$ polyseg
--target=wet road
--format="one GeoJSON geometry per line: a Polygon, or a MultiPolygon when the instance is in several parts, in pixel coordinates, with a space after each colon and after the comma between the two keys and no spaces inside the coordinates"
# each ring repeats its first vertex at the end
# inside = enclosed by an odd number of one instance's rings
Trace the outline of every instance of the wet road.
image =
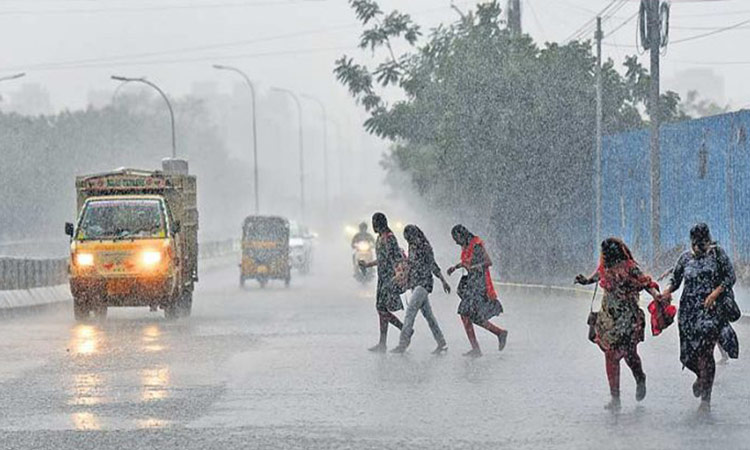
{"type": "MultiPolygon", "coordinates": [[[[525,449],[556,448],[750,448],[750,366],[746,358],[718,368],[713,411],[709,416],[696,415],[698,403],[689,392],[693,377],[680,369],[675,328],[657,339],[649,337],[641,347],[649,388],[647,399],[638,405],[633,398],[634,382],[623,364],[623,409],[618,415],[603,411],[608,395],[602,353],[586,340],[587,298],[547,293],[503,292],[507,313],[498,321],[511,330],[507,349],[500,354],[490,333],[478,330],[485,357],[471,360],[460,355],[468,346],[455,313],[456,296],[434,295],[431,301],[449,342],[449,353],[438,358],[429,354],[434,344],[422,317],[418,318],[414,342],[407,355],[375,355],[364,350],[378,338],[371,292],[344,275],[336,285],[332,276],[297,278],[289,290],[276,283],[265,290],[237,288],[236,268],[226,267],[203,275],[192,318],[171,323],[145,309],[113,310],[104,324],[75,325],[68,307],[0,320],[0,448],[411,448],[502,448],[525,449]]],[[[737,325],[742,345],[750,342],[750,325],[737,325]]],[[[392,347],[398,338],[392,331],[389,341],[392,347]]]]}

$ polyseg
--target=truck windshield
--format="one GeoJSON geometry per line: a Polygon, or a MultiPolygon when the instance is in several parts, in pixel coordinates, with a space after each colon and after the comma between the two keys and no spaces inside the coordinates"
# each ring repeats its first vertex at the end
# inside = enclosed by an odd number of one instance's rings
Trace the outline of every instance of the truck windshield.
{"type": "Polygon", "coordinates": [[[78,240],[125,239],[144,238],[158,238],[166,236],[166,230],[163,210],[159,201],[138,199],[129,200],[125,199],[115,200],[97,200],[91,201],[86,204],[77,235],[78,240]]]}

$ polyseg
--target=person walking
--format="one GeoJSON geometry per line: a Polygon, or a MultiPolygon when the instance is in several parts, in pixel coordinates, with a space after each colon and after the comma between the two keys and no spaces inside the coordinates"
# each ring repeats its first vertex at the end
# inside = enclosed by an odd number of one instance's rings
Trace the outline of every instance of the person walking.
{"type": "Polygon", "coordinates": [[[371,262],[359,261],[360,267],[365,268],[377,266],[377,272],[376,309],[378,313],[379,320],[380,338],[378,344],[368,349],[373,352],[384,353],[387,348],[387,336],[389,324],[401,330],[403,326],[401,322],[392,312],[404,309],[400,296],[402,290],[397,284],[395,278],[396,267],[404,258],[396,237],[389,227],[385,214],[377,211],[372,217],[372,227],[378,236],[376,240],[376,259],[371,262]]]}
{"type": "Polygon", "coordinates": [[[680,256],[676,264],[668,287],[662,297],[666,301],[684,283],[679,305],[678,322],[680,341],[680,359],[683,365],[697,376],[692,388],[694,396],[702,399],[698,411],[709,412],[715,371],[714,350],[719,340],[720,334],[727,322],[717,310],[716,303],[723,295],[733,295],[732,290],[736,278],[733,266],[726,252],[713,241],[708,225],[699,222],[690,231],[691,249],[680,256]]]}
{"type": "Polygon", "coordinates": [[[574,279],[577,284],[585,285],[598,282],[604,292],[600,310],[595,323],[595,341],[604,353],[606,372],[610,388],[611,400],[604,408],[612,410],[619,410],[621,405],[620,396],[620,360],[623,359],[630,368],[636,381],[636,401],[642,401],[646,395],[646,378],[637,349],[638,344],[644,340],[645,314],[638,304],[640,291],[645,290],[655,299],[659,298],[659,286],[652,278],[642,272],[625,243],[619,239],[611,237],[601,242],[600,262],[596,271],[589,277],[580,274],[574,279]]]}
{"type": "Polygon", "coordinates": [[[457,245],[461,246],[461,261],[447,270],[449,276],[460,268],[466,269],[466,274],[462,276],[457,289],[457,294],[461,300],[457,311],[461,319],[472,348],[463,356],[480,357],[482,353],[475,335],[474,324],[486,329],[497,336],[499,352],[504,349],[507,341],[508,331],[493,324],[488,320],[504,312],[496,293],[489,270],[492,264],[481,239],[473,234],[465,227],[459,224],[453,227],[451,234],[457,245]]]}
{"type": "Polygon", "coordinates": [[[391,351],[395,353],[404,353],[409,345],[414,331],[414,325],[417,314],[420,310],[430,328],[437,345],[436,349],[431,353],[439,354],[447,350],[447,344],[432,310],[428,295],[433,291],[433,276],[438,278],[442,283],[443,288],[446,293],[450,293],[450,286],[442,275],[441,270],[435,260],[432,246],[420,228],[411,224],[405,227],[403,232],[404,238],[408,244],[408,257],[406,261],[406,266],[403,270],[403,282],[408,289],[412,289],[412,293],[407,306],[399,345],[391,351]]]}

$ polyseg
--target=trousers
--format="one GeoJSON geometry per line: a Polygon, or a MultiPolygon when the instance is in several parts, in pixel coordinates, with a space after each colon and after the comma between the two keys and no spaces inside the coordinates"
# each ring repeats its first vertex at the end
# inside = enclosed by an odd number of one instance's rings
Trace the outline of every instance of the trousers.
{"type": "Polygon", "coordinates": [[[418,311],[420,310],[428,324],[435,340],[440,346],[444,346],[446,342],[436,319],[433,313],[429,300],[429,293],[422,286],[417,286],[412,292],[406,311],[402,330],[400,336],[400,345],[405,347],[409,345],[412,336],[414,332],[414,325],[418,311]]]}

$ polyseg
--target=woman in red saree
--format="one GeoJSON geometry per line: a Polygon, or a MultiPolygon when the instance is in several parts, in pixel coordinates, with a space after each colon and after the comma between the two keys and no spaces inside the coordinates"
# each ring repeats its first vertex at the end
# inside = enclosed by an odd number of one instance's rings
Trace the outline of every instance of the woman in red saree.
{"type": "Polygon", "coordinates": [[[461,262],[449,268],[447,272],[449,276],[457,269],[462,268],[466,270],[466,274],[462,277],[456,292],[461,299],[458,309],[458,313],[461,317],[466,332],[472,349],[463,356],[477,357],[482,355],[475,333],[473,323],[495,334],[498,340],[498,347],[501,352],[505,348],[508,332],[490,322],[489,319],[502,313],[503,309],[495,291],[489,270],[492,263],[481,239],[470,232],[462,225],[456,225],[452,230],[452,236],[455,242],[462,247],[461,262]]]}
{"type": "Polygon", "coordinates": [[[638,304],[640,291],[645,290],[656,300],[659,296],[659,285],[642,272],[625,243],[619,239],[610,237],[602,242],[599,267],[590,277],[577,275],[575,282],[583,285],[599,282],[604,292],[600,311],[597,315],[595,327],[597,343],[605,355],[606,370],[610,388],[611,400],[605,407],[614,411],[620,408],[620,360],[623,359],[630,368],[636,381],[636,401],[642,401],[646,394],[646,376],[642,368],[641,360],[637,352],[637,345],[644,340],[645,315],[638,304]]]}

